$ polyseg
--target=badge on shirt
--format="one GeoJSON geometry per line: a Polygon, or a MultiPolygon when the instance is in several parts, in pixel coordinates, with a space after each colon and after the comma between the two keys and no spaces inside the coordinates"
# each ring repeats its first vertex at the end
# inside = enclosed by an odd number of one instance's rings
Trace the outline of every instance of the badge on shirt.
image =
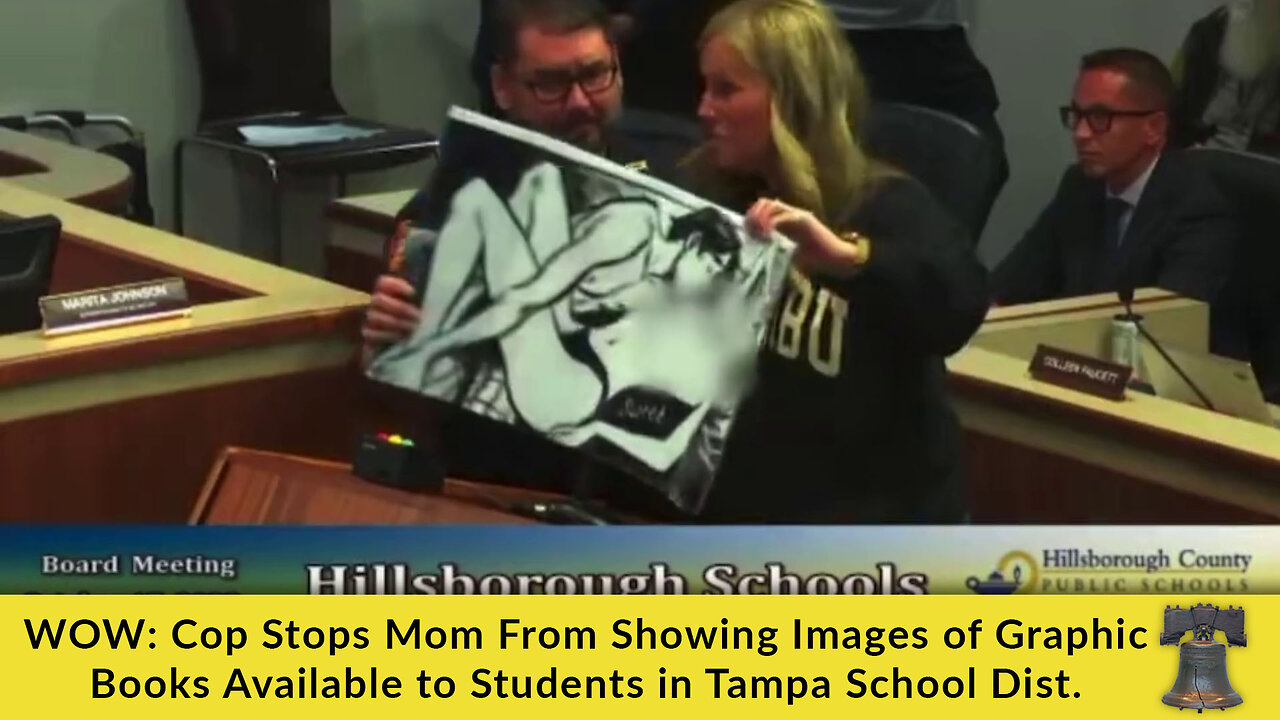
{"type": "Polygon", "coordinates": [[[648,171],[648,166],[647,161],[643,159],[629,163],[624,166],[627,169],[643,173],[648,171]]]}

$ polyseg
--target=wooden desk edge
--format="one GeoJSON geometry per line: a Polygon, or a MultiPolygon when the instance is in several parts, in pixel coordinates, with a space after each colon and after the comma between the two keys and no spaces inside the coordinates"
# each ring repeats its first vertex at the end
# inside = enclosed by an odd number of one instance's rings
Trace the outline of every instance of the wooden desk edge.
{"type": "Polygon", "coordinates": [[[102,252],[143,261],[166,271],[196,278],[242,294],[274,295],[305,293],[342,300],[354,299],[362,294],[318,278],[267,263],[192,239],[175,235],[158,228],[141,225],[17,186],[0,179],[0,214],[23,218],[52,213],[61,219],[64,234],[74,242],[90,244],[102,252]]]}
{"type": "Polygon", "coordinates": [[[208,314],[188,321],[189,325],[169,332],[145,331],[134,334],[107,332],[60,344],[22,341],[24,349],[11,351],[0,363],[0,386],[51,379],[63,374],[78,374],[179,357],[254,343],[335,334],[357,340],[359,322],[369,299],[366,294],[147,227],[81,207],[0,181],[0,213],[26,217],[49,212],[62,218],[64,235],[70,242],[90,245],[101,251],[155,267],[158,273],[194,277],[244,298],[196,307],[208,314]]]}
{"type": "Polygon", "coordinates": [[[363,308],[350,307],[251,319],[224,325],[174,331],[67,349],[61,351],[20,357],[0,362],[0,389],[82,374],[108,372],[217,352],[231,351],[268,343],[282,343],[309,337],[333,334],[351,339],[353,363],[358,345],[358,329],[363,317],[363,308]]]}
{"type": "Polygon", "coordinates": [[[226,471],[234,457],[242,453],[242,449],[235,447],[226,447],[219,455],[207,476],[196,503],[188,519],[187,525],[192,526],[200,525],[207,515],[208,510],[216,489],[222,482],[226,471]]]}
{"type": "MultiPolygon", "coordinates": [[[[228,471],[237,460],[257,458],[295,463],[329,471],[336,471],[349,475],[353,472],[350,464],[267,451],[228,446],[219,456],[209,472],[196,504],[188,519],[188,525],[199,525],[205,522],[228,471]]],[[[553,493],[516,487],[497,485],[490,486],[486,483],[446,478],[444,491],[440,493],[420,492],[401,488],[396,490],[418,495],[439,497],[510,515],[514,514],[509,504],[502,496],[507,495],[528,499],[554,500],[564,498],[553,493]]],[[[371,482],[371,486],[386,488],[371,482]]]]}
{"type": "Polygon", "coordinates": [[[0,129],[0,153],[11,166],[26,166],[0,180],[84,206],[109,212],[126,208],[134,180],[131,169],[120,160],[97,152],[6,129],[0,129]]]}
{"type": "Polygon", "coordinates": [[[0,146],[0,178],[12,180],[14,178],[46,173],[50,171],[49,166],[33,158],[7,151],[0,146]]]}
{"type": "Polygon", "coordinates": [[[202,271],[155,259],[136,250],[105,244],[83,235],[64,229],[60,239],[91,245],[98,251],[135,262],[152,266],[167,274],[198,280],[233,294],[245,297],[261,296],[267,293],[257,289],[247,287],[202,271]]]}
{"type": "Polygon", "coordinates": [[[998,381],[962,372],[950,372],[948,376],[948,385],[955,390],[1032,414],[1047,415],[1084,429],[1093,434],[1099,434],[1100,425],[1108,436],[1134,439],[1142,444],[1179,457],[1192,456],[1207,463],[1228,463],[1235,468],[1264,477],[1276,477],[1280,469],[1280,463],[1274,458],[1244,449],[1207,440],[1191,434],[1182,433],[1116,414],[1098,412],[1089,407],[1062,399],[1027,391],[998,381]]]}
{"type": "MultiPolygon", "coordinates": [[[[967,392],[1006,405],[1035,408],[1033,412],[1046,412],[1071,422],[1100,423],[1112,431],[1131,437],[1141,437],[1179,456],[1194,455],[1205,458],[1216,458],[1255,472],[1265,470],[1274,476],[1280,468],[1280,460],[1275,457],[1148,422],[1126,417],[1122,414],[1100,411],[1086,404],[1031,391],[1005,380],[1005,371],[993,371],[990,375],[955,369],[949,361],[947,374],[949,386],[963,393],[967,392]]],[[[1122,305],[1114,294],[1099,294],[1032,304],[993,308],[978,334],[989,331],[997,334],[1013,324],[1050,325],[1056,320],[1123,311],[1122,305]]],[[[1136,311],[1144,307],[1154,310],[1157,304],[1167,309],[1204,305],[1198,301],[1156,288],[1136,290],[1133,305],[1136,311]]],[[[961,353],[976,352],[1011,358],[999,351],[983,349],[975,338],[961,353]]],[[[1019,380],[1023,378],[1029,358],[1012,358],[1017,361],[1019,380]]],[[[1240,445],[1258,445],[1253,440],[1240,445]]]]}
{"type": "MultiPolygon", "coordinates": [[[[1087,296],[1009,306],[994,307],[990,309],[979,333],[984,329],[1008,322],[1047,318],[1069,314],[1104,310],[1120,312],[1124,309],[1116,294],[1097,294],[1087,296]]],[[[1168,291],[1156,288],[1144,288],[1136,291],[1132,305],[1136,310],[1156,303],[1177,300],[1184,300],[1192,303],[1197,302],[1168,291]]]]}
{"type": "Polygon", "coordinates": [[[389,236],[396,230],[396,219],[394,215],[390,215],[370,209],[345,203],[340,200],[333,200],[325,205],[325,215],[329,220],[379,234],[389,236]]]}

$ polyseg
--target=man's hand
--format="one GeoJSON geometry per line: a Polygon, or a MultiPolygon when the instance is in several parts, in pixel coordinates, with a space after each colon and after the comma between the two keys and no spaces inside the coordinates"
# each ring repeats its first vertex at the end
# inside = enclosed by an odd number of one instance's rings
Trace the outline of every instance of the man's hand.
{"type": "Polygon", "coordinates": [[[371,303],[367,311],[362,330],[366,360],[376,348],[400,341],[409,336],[418,325],[420,314],[418,307],[414,304],[416,293],[412,285],[401,277],[387,274],[378,278],[373,289],[371,303]]]}

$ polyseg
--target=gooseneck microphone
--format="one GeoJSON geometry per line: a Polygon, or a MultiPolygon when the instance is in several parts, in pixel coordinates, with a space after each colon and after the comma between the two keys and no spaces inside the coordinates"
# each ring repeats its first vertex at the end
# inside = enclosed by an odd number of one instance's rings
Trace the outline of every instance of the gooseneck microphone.
{"type": "Polygon", "coordinates": [[[1117,292],[1124,307],[1125,315],[1119,319],[1133,323],[1139,333],[1160,355],[1196,395],[1208,410],[1217,412],[1214,405],[1196,384],[1169,355],[1162,346],[1146,329],[1142,321],[1142,316],[1135,313],[1132,308],[1132,304],[1134,293],[1133,287],[1125,285],[1117,292]]]}

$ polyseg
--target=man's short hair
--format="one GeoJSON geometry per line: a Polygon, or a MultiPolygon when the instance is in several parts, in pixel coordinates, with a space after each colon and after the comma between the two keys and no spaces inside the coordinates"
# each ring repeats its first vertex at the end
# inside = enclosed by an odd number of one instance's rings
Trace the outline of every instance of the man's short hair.
{"type": "Polygon", "coordinates": [[[532,26],[557,34],[566,34],[589,29],[599,29],[613,43],[610,14],[600,0],[496,0],[492,39],[497,63],[507,64],[515,60],[519,51],[519,35],[523,29],[532,26]]]}
{"type": "Polygon", "coordinates": [[[1120,73],[1128,79],[1130,88],[1151,110],[1167,110],[1171,107],[1175,91],[1175,85],[1170,71],[1160,59],[1148,52],[1131,48],[1114,48],[1097,51],[1084,56],[1081,63],[1081,71],[1106,69],[1120,73]]]}

